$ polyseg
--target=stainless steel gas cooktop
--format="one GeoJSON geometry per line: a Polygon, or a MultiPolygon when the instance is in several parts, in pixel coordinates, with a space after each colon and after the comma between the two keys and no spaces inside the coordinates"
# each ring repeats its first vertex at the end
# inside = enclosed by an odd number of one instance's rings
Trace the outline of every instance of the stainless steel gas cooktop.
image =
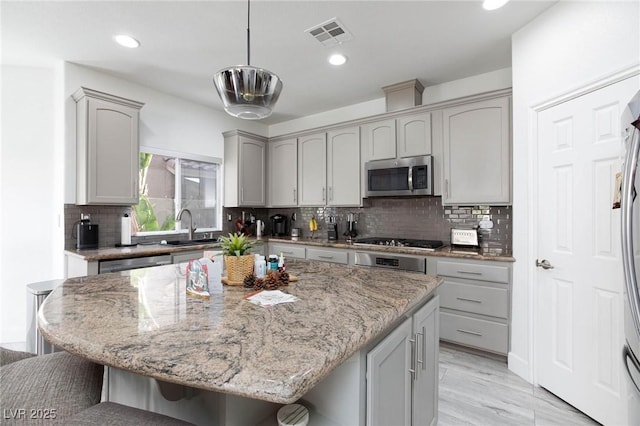
{"type": "Polygon", "coordinates": [[[368,238],[360,238],[355,240],[354,244],[363,245],[391,246],[396,247],[418,248],[422,249],[433,250],[443,246],[443,242],[438,240],[409,239],[401,238],[370,237],[368,238]]]}

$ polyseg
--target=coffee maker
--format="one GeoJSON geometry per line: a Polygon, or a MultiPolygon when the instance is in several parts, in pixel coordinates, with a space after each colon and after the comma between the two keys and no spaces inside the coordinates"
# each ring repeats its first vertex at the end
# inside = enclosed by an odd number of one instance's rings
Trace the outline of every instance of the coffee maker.
{"type": "Polygon", "coordinates": [[[286,216],[280,214],[276,214],[270,217],[271,225],[271,236],[286,236],[288,233],[288,221],[286,216]]]}
{"type": "Polygon", "coordinates": [[[328,240],[337,240],[338,236],[337,225],[335,216],[328,216],[327,232],[327,236],[328,240]]]}

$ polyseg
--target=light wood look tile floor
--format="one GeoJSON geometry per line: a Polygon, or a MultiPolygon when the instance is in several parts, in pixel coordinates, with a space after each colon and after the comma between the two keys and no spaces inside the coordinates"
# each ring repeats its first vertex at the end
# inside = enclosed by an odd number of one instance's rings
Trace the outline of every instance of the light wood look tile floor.
{"type": "Polygon", "coordinates": [[[533,425],[598,425],[598,423],[544,389],[530,384],[508,370],[506,361],[460,350],[448,345],[442,344],[440,350],[439,416],[438,426],[485,425],[516,425],[520,426],[533,425]]]}

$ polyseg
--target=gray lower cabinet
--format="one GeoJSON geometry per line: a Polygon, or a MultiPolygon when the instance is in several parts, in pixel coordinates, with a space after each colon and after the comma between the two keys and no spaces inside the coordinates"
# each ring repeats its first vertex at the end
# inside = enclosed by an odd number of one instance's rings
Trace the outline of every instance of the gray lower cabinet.
{"type": "Polygon", "coordinates": [[[430,258],[428,262],[435,262],[435,272],[445,280],[437,291],[440,297],[441,312],[440,317],[440,338],[443,340],[503,355],[507,355],[509,348],[509,333],[511,265],[501,262],[479,261],[460,259],[443,259],[437,260],[430,258]]]}
{"type": "Polygon", "coordinates": [[[269,242],[268,247],[268,253],[265,255],[274,254],[278,255],[281,253],[284,255],[285,259],[289,258],[302,259],[306,259],[306,250],[304,246],[300,245],[275,243],[269,242]]]}
{"type": "Polygon", "coordinates": [[[438,400],[439,320],[438,295],[428,302],[387,336],[367,354],[367,397],[366,424],[370,426],[403,425],[433,425],[437,424],[438,400]]]}
{"type": "Polygon", "coordinates": [[[348,264],[348,251],[339,249],[313,246],[297,244],[293,244],[270,242],[268,246],[268,254],[274,254],[279,255],[281,252],[285,258],[304,259],[344,264],[348,264]]]}
{"type": "Polygon", "coordinates": [[[306,248],[306,258],[310,260],[317,260],[327,262],[344,264],[348,264],[348,251],[336,249],[332,249],[306,248]]]}

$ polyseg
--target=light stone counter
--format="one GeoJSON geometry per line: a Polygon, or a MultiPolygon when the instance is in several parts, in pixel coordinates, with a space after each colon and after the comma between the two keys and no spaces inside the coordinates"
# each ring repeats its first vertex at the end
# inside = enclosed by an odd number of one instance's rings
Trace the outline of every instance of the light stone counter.
{"type": "Polygon", "coordinates": [[[255,306],[242,298],[250,291],[240,287],[225,287],[223,294],[206,301],[185,296],[185,280],[178,264],[67,280],[50,294],[40,311],[39,324],[44,336],[54,344],[70,352],[113,367],[173,383],[278,403],[293,403],[353,354],[385,333],[410,311],[428,299],[442,280],[434,276],[308,261],[290,261],[287,269],[300,278],[282,290],[300,297],[301,301],[264,308],[255,306]]]}

